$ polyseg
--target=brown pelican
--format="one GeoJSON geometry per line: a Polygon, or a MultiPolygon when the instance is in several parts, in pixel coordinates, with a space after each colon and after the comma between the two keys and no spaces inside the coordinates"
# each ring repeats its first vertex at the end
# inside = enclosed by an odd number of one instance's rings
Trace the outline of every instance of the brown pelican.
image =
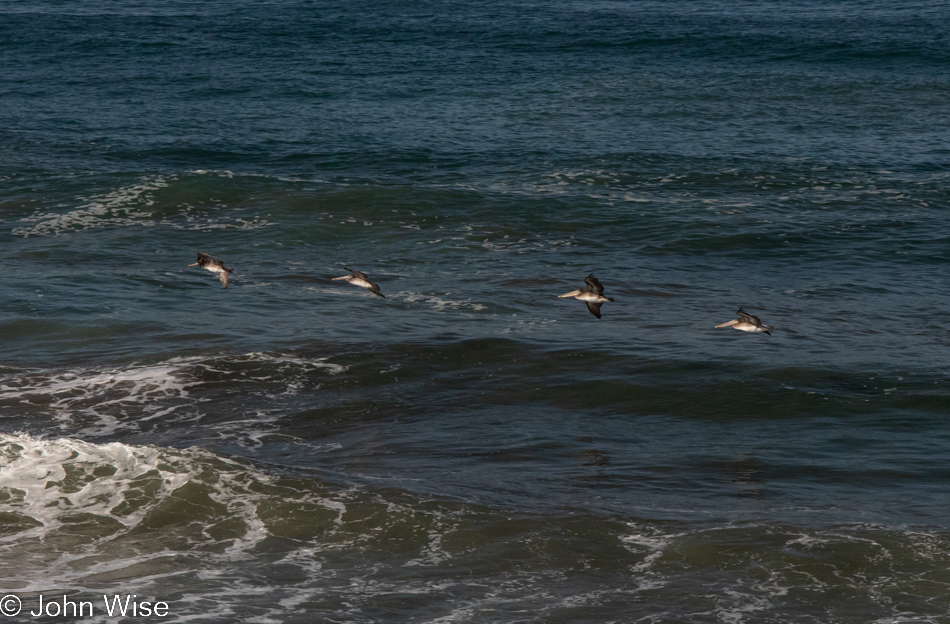
{"type": "Polygon", "coordinates": [[[589,311],[600,320],[601,316],[601,307],[604,302],[610,301],[614,301],[614,299],[603,296],[604,287],[592,273],[583,280],[588,287],[584,289],[579,289],[559,296],[559,298],[572,297],[585,302],[589,311]]]}
{"type": "Polygon", "coordinates": [[[730,321],[716,326],[716,328],[726,327],[730,326],[741,331],[757,333],[765,333],[771,336],[769,331],[774,327],[762,324],[759,318],[747,313],[741,308],[737,312],[738,318],[734,319],[730,321]]]}
{"type": "Polygon", "coordinates": [[[345,270],[350,271],[351,275],[333,278],[333,280],[345,280],[351,284],[369,289],[370,291],[379,296],[385,298],[385,297],[380,291],[379,285],[370,282],[368,275],[359,271],[355,271],[345,267],[345,270]]]}
{"type": "Polygon", "coordinates": [[[228,287],[228,274],[233,272],[233,269],[224,265],[224,262],[206,253],[198,253],[197,258],[197,262],[188,266],[199,266],[212,272],[217,274],[224,288],[228,287]]]}

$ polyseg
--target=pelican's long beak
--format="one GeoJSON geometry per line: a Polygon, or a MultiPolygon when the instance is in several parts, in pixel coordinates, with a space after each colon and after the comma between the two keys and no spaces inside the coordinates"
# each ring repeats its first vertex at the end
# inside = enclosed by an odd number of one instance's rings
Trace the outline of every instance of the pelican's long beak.
{"type": "Polygon", "coordinates": [[[352,277],[351,275],[347,275],[347,276],[332,278],[332,280],[343,280],[348,279],[352,277]]]}
{"type": "Polygon", "coordinates": [[[735,325],[740,321],[738,319],[734,319],[730,321],[716,326],[715,325],[716,328],[727,327],[735,325]]]}
{"type": "Polygon", "coordinates": [[[197,261],[196,263],[189,264],[188,266],[194,266],[198,265],[197,261]]]}
{"type": "Polygon", "coordinates": [[[568,293],[561,295],[558,296],[558,298],[570,297],[578,295],[581,291],[579,289],[568,293]]]}

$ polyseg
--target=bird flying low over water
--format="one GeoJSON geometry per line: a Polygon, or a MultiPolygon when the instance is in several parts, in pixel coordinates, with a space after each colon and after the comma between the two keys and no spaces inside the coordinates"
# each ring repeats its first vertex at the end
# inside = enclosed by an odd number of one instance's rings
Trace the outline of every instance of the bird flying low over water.
{"type": "Polygon", "coordinates": [[[224,265],[224,262],[206,253],[198,253],[197,258],[197,262],[188,266],[198,266],[217,274],[224,288],[228,287],[228,274],[233,272],[233,269],[224,265]]]}
{"type": "Polygon", "coordinates": [[[370,282],[368,275],[362,272],[353,270],[345,267],[345,270],[349,271],[351,275],[333,278],[333,280],[344,280],[351,284],[369,289],[370,291],[379,296],[385,298],[385,297],[380,291],[379,285],[370,282]]]}
{"type": "Polygon", "coordinates": [[[736,314],[739,317],[730,321],[716,326],[716,328],[726,327],[730,326],[737,330],[756,333],[765,333],[771,336],[770,331],[774,327],[762,324],[758,317],[748,314],[740,307],[736,314]]]}
{"type": "Polygon", "coordinates": [[[573,291],[559,296],[559,298],[572,297],[585,302],[589,311],[600,320],[601,317],[601,307],[604,302],[610,301],[614,301],[614,299],[603,296],[604,287],[592,273],[583,279],[588,288],[578,289],[573,291]]]}

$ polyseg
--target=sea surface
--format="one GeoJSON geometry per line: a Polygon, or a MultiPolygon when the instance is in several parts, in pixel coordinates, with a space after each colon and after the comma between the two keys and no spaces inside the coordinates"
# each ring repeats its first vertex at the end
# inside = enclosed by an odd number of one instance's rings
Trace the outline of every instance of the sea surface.
{"type": "Polygon", "coordinates": [[[27,615],[41,597],[96,601],[96,622],[143,622],[102,613],[102,594],[128,594],[169,604],[168,621],[198,623],[949,623],[950,599],[950,5],[944,0],[635,1],[631,0],[273,0],[5,0],[0,11],[0,591],[20,599],[25,610],[3,622],[64,621],[27,615]],[[565,294],[593,272],[606,287],[601,321],[565,294]],[[717,328],[741,306],[774,327],[770,336],[717,328]],[[235,269],[228,288],[191,262],[208,252],[235,269]],[[337,280],[346,267],[367,272],[386,298],[337,280]]]}

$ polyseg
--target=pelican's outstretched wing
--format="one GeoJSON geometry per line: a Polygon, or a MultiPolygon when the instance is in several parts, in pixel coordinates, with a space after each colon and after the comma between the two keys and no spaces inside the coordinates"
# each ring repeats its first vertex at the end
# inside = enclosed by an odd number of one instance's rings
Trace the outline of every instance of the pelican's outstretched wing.
{"type": "Polygon", "coordinates": [[[736,313],[739,318],[743,321],[751,324],[757,326],[762,326],[761,320],[757,317],[744,312],[741,307],[736,313]]]}
{"type": "Polygon", "coordinates": [[[385,298],[385,296],[381,293],[380,288],[378,284],[371,284],[370,289],[370,291],[379,296],[385,298]]]}
{"type": "Polygon", "coordinates": [[[368,275],[362,272],[353,270],[345,267],[345,271],[346,270],[350,271],[353,276],[357,277],[366,281],[369,281],[368,275]]]}
{"type": "Polygon", "coordinates": [[[228,272],[226,271],[220,271],[218,274],[220,280],[224,288],[228,288],[228,272]]]}
{"type": "Polygon", "coordinates": [[[599,319],[601,319],[601,310],[602,302],[585,302],[588,309],[591,313],[599,319]]]}
{"type": "Polygon", "coordinates": [[[593,293],[598,295],[602,295],[604,290],[603,286],[595,276],[592,272],[591,274],[586,277],[583,281],[589,286],[589,291],[593,293]]]}

